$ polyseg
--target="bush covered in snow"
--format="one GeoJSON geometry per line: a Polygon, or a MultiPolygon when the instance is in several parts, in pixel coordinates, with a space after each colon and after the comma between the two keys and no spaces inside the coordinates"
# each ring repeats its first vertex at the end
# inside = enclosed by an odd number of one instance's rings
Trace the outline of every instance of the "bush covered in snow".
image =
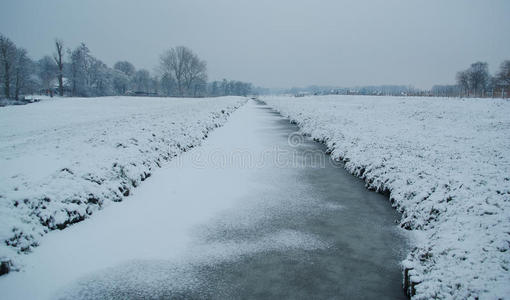
{"type": "Polygon", "coordinates": [[[333,157],[343,160],[348,171],[364,179],[369,188],[383,192],[389,192],[392,204],[402,212],[401,226],[416,231],[415,247],[403,263],[407,291],[417,299],[440,298],[504,298],[510,294],[510,101],[498,99],[468,99],[335,96],[297,98],[281,97],[267,97],[263,100],[278,111],[297,123],[303,132],[324,143],[330,148],[333,157]]]}
{"type": "Polygon", "coordinates": [[[201,143],[211,129],[223,125],[230,113],[245,102],[245,98],[229,97],[210,99],[136,98],[124,97],[106,97],[102,98],[82,98],[60,99],[23,106],[11,106],[0,109],[0,200],[0,259],[15,258],[20,253],[29,251],[40,242],[40,237],[50,230],[65,228],[69,225],[83,220],[108,203],[120,201],[149,176],[154,168],[201,143]]]}

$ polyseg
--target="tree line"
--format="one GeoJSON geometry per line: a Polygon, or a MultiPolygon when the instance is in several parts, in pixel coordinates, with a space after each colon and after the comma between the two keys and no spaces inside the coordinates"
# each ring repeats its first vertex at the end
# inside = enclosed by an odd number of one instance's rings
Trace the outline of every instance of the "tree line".
{"type": "Polygon", "coordinates": [[[488,63],[484,62],[476,62],[472,64],[465,70],[460,71],[456,75],[456,84],[446,85],[434,85],[430,90],[424,89],[419,89],[412,86],[396,85],[366,86],[342,88],[327,86],[311,86],[303,88],[294,88],[278,91],[276,93],[290,94],[295,96],[316,95],[367,95],[390,96],[427,96],[450,97],[495,97],[508,98],[510,95],[510,60],[505,60],[500,64],[499,69],[493,76],[489,71],[488,63]]]}
{"type": "Polygon", "coordinates": [[[467,69],[460,71],[456,74],[456,85],[436,85],[431,88],[431,95],[438,96],[445,96],[450,97],[454,96],[469,97],[496,97],[507,98],[510,94],[510,60],[505,60],[500,64],[499,69],[494,75],[490,75],[488,63],[484,62],[476,62],[470,65],[467,69]]]}
{"type": "Polygon", "coordinates": [[[50,95],[89,97],[99,96],[120,95],[195,97],[235,95],[246,96],[252,92],[252,84],[243,82],[227,80],[208,82],[206,61],[202,60],[189,48],[180,46],[169,49],[161,54],[158,66],[153,74],[147,69],[136,69],[133,64],[128,61],[118,61],[111,67],[92,55],[90,50],[84,42],[73,49],[66,49],[62,40],[58,39],[54,41],[54,55],[47,55],[36,61],[32,60],[25,49],[17,46],[7,37],[0,33],[0,77],[3,97],[10,99],[19,99],[23,95],[38,93],[42,93],[50,95]]]}
{"type": "Polygon", "coordinates": [[[484,62],[474,62],[468,69],[458,72],[456,77],[457,83],[461,91],[464,96],[473,96],[477,97],[496,96],[507,97],[510,86],[510,60],[507,60],[501,63],[499,71],[493,76],[490,75],[488,68],[488,63],[484,62]]]}

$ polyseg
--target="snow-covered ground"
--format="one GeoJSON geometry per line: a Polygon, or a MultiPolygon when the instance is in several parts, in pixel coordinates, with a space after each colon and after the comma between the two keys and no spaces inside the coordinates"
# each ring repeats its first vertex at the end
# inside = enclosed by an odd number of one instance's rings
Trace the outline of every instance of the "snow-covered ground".
{"type": "Polygon", "coordinates": [[[23,106],[13,106],[0,108],[0,203],[0,258],[14,260],[16,268],[23,265],[23,252],[29,252],[41,242],[41,237],[49,231],[64,228],[71,224],[85,219],[98,209],[112,202],[120,201],[151,174],[154,168],[201,143],[211,129],[222,125],[233,111],[247,100],[241,97],[230,97],[202,99],[148,98],[122,97],[104,97],[100,98],[59,98],[23,106]]]}
{"type": "MultiPolygon", "coordinates": [[[[251,101],[232,114],[224,126],[213,131],[200,147],[196,147],[154,170],[153,174],[123,202],[109,205],[89,219],[61,231],[52,231],[45,236],[40,246],[24,257],[24,270],[0,277],[1,299],[168,299],[184,290],[207,288],[210,283],[205,282],[201,266],[215,266],[226,262],[232,263],[243,258],[271,252],[284,253],[300,250],[307,253],[315,250],[322,251],[330,246],[328,241],[323,241],[316,232],[280,224],[283,219],[292,224],[299,217],[303,207],[315,207],[313,214],[323,211],[335,212],[342,210],[328,202],[333,207],[322,207],[324,199],[316,199],[318,193],[303,180],[300,168],[282,168],[268,153],[273,154],[276,146],[291,148],[282,134],[278,118],[259,108],[251,101]],[[247,153],[261,166],[255,168],[237,155],[247,153]]],[[[179,99],[180,104],[160,104],[178,110],[183,116],[194,104],[179,99]]],[[[240,103],[235,99],[214,99],[223,107],[240,103]]],[[[294,257],[293,262],[309,262],[310,256],[294,257]]],[[[198,108],[191,119],[198,120],[203,108],[198,108]]],[[[207,100],[200,100],[197,104],[213,109],[207,100]]],[[[188,127],[197,126],[188,120],[188,127]]],[[[198,298],[210,298],[200,293],[198,298]]],[[[163,120],[152,116],[157,123],[163,120]]],[[[167,113],[169,117],[174,114],[173,110],[167,113]]]]}
{"type": "Polygon", "coordinates": [[[346,169],[365,180],[368,187],[381,191],[390,192],[390,198],[395,207],[402,212],[401,226],[416,231],[416,247],[403,263],[403,268],[408,270],[415,299],[440,298],[472,298],[493,299],[510,297],[510,101],[498,99],[471,99],[349,96],[296,97],[263,97],[265,102],[298,124],[303,132],[318,140],[325,142],[336,158],[343,159],[346,169]]]}

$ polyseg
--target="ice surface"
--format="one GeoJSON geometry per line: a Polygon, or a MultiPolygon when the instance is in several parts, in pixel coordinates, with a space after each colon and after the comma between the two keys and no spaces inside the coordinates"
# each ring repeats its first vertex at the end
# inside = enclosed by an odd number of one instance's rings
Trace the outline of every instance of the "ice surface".
{"type": "MultiPolygon", "coordinates": [[[[255,109],[247,110],[245,105],[232,115],[223,129],[213,131],[204,144],[172,160],[159,169],[155,168],[152,176],[137,188],[130,199],[106,207],[84,222],[60,231],[52,231],[45,236],[39,247],[34,248],[32,253],[23,257],[24,269],[20,272],[13,272],[0,278],[0,289],[6,298],[42,299],[107,297],[122,298],[123,293],[145,297],[164,297],[169,290],[174,294],[180,291],[199,286],[202,282],[195,272],[197,265],[209,265],[236,260],[243,256],[269,251],[286,251],[294,249],[312,250],[325,248],[329,245],[312,234],[290,229],[265,232],[255,238],[229,240],[203,241],[195,238],[197,227],[207,233],[211,220],[245,224],[250,227],[266,218],[262,211],[255,215],[252,210],[237,216],[231,212],[245,212],[241,209],[257,205],[258,198],[249,197],[254,189],[265,191],[279,188],[272,185],[263,187],[253,184],[254,176],[271,176],[275,171],[273,167],[255,174],[252,169],[237,165],[226,165],[220,168],[215,167],[222,157],[238,150],[260,153],[273,146],[272,141],[262,140],[254,132],[260,129],[265,119],[248,117],[255,109]],[[221,214],[230,209],[229,219],[221,214]],[[244,123],[245,127],[237,126],[244,123]]],[[[281,184],[289,188],[292,179],[278,178],[281,184]]],[[[232,100],[224,100],[231,105],[232,100]]]]}
{"type": "Polygon", "coordinates": [[[332,151],[331,155],[344,161],[346,169],[365,180],[367,187],[380,191],[389,191],[391,202],[404,214],[400,225],[417,232],[416,247],[403,263],[403,267],[412,269],[410,278],[417,283],[415,299],[444,298],[506,298],[510,292],[510,102],[502,99],[471,99],[349,96],[295,97],[263,97],[265,102],[298,124],[303,132],[324,143],[332,151]]]}

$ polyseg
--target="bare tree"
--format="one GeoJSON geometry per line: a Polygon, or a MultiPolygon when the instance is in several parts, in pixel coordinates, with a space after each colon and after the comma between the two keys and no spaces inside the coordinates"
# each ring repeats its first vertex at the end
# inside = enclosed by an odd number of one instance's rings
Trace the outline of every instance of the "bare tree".
{"type": "Polygon", "coordinates": [[[476,96],[484,96],[489,89],[491,84],[491,77],[488,70],[488,64],[485,62],[475,62],[466,70],[457,73],[457,82],[459,86],[466,92],[467,96],[473,95],[476,96]]]}
{"type": "Polygon", "coordinates": [[[160,83],[161,89],[164,95],[169,96],[175,96],[176,84],[175,80],[170,73],[164,73],[160,79],[160,83]]]}
{"type": "Polygon", "coordinates": [[[500,64],[500,69],[496,76],[496,82],[497,88],[501,90],[501,97],[507,97],[510,92],[510,60],[507,60],[500,64]]]}
{"type": "Polygon", "coordinates": [[[63,58],[64,54],[63,41],[59,39],[55,39],[55,43],[56,51],[53,56],[58,69],[57,77],[58,79],[59,91],[59,95],[62,96],[64,95],[63,79],[63,75],[64,63],[63,58]]]}
{"type": "Polygon", "coordinates": [[[229,80],[224,79],[220,82],[218,81],[214,81],[209,84],[209,95],[214,96],[222,96],[231,95],[242,96],[246,96],[251,93],[252,89],[252,85],[249,83],[239,81],[229,80]]]}
{"type": "Polygon", "coordinates": [[[126,75],[126,76],[131,77],[135,74],[136,70],[134,66],[130,62],[126,61],[119,61],[115,63],[113,68],[116,70],[120,71],[126,75]]]}
{"type": "Polygon", "coordinates": [[[205,87],[205,83],[207,82],[206,66],[206,62],[199,59],[195,54],[191,53],[191,58],[188,64],[185,64],[184,73],[184,82],[186,90],[188,95],[190,95],[193,90],[193,96],[198,96],[197,92],[205,87]]]}
{"type": "Polygon", "coordinates": [[[465,95],[469,96],[470,87],[469,84],[469,75],[467,71],[459,71],[456,76],[456,80],[458,85],[464,93],[465,95]]]}
{"type": "Polygon", "coordinates": [[[58,73],[58,69],[56,64],[54,60],[49,56],[45,56],[38,61],[38,75],[41,80],[41,84],[44,89],[52,96],[53,96],[52,82],[56,77],[58,73]]]}
{"type": "Polygon", "coordinates": [[[0,34],[0,76],[2,80],[4,94],[6,98],[10,98],[11,96],[10,90],[11,82],[12,71],[15,60],[16,52],[16,48],[13,42],[8,38],[0,34]]]}
{"type": "Polygon", "coordinates": [[[130,81],[128,76],[124,73],[123,72],[116,69],[112,70],[112,83],[115,94],[120,95],[125,95],[129,88],[130,81]]]}
{"type": "Polygon", "coordinates": [[[192,92],[193,97],[201,97],[205,96],[207,87],[207,78],[197,78],[197,79],[193,81],[190,87],[189,87],[192,92]]]}
{"type": "Polygon", "coordinates": [[[92,96],[102,96],[111,95],[113,92],[113,73],[110,68],[100,60],[90,55],[89,56],[89,67],[87,71],[88,84],[89,94],[92,96]]]}
{"type": "Polygon", "coordinates": [[[489,83],[490,77],[488,69],[488,64],[485,62],[477,62],[472,64],[468,70],[469,78],[469,84],[475,95],[483,96],[487,89],[489,83]]]}
{"type": "Polygon", "coordinates": [[[207,77],[206,62],[199,59],[198,56],[186,47],[180,46],[171,49],[162,54],[160,58],[160,69],[163,78],[165,75],[166,77],[170,76],[175,79],[177,87],[177,96],[190,96],[195,94],[196,87],[201,85],[199,83],[206,81],[207,77]]]}
{"type": "Polygon", "coordinates": [[[136,71],[133,77],[132,81],[136,92],[138,92],[149,93],[150,89],[151,81],[151,79],[149,71],[144,69],[139,69],[141,70],[136,71]]]}
{"type": "Polygon", "coordinates": [[[26,50],[22,48],[16,49],[15,62],[13,73],[14,77],[14,96],[15,100],[19,100],[19,97],[22,92],[27,92],[25,90],[28,86],[30,80],[30,76],[32,72],[33,63],[29,57],[26,50]]]}
{"type": "Polygon", "coordinates": [[[91,65],[90,52],[89,48],[83,43],[82,43],[72,51],[69,50],[70,60],[70,70],[69,75],[71,83],[71,92],[72,96],[83,96],[87,97],[90,96],[90,85],[89,70],[91,65]]]}

